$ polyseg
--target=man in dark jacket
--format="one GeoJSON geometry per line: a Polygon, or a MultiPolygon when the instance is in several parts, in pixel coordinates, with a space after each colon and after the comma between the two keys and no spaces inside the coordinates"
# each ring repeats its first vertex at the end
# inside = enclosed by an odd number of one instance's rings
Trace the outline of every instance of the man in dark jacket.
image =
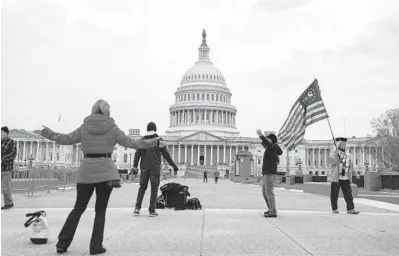
{"type": "Polygon", "coordinates": [[[15,141],[11,139],[8,135],[10,130],[5,126],[1,128],[1,182],[2,192],[4,197],[4,201],[5,205],[0,209],[9,209],[14,207],[11,191],[11,185],[12,175],[14,160],[17,155],[17,150],[15,141]]]}
{"type": "MultiPolygon", "coordinates": [[[[148,185],[149,180],[151,183],[151,193],[149,209],[149,216],[152,217],[159,215],[155,212],[156,206],[156,200],[158,196],[158,189],[160,182],[161,160],[161,154],[166,160],[173,168],[176,175],[178,168],[173,161],[166,147],[162,148],[154,148],[143,150],[138,150],[135,152],[133,170],[137,172],[138,163],[141,158],[140,167],[141,171],[140,180],[140,185],[136,202],[134,213],[135,215],[139,215],[144,195],[148,185]]],[[[157,130],[155,123],[151,122],[147,125],[148,134],[142,138],[144,140],[159,137],[156,132],[157,130]]]]}
{"type": "Polygon", "coordinates": [[[263,135],[261,130],[259,129],[257,133],[262,141],[262,144],[265,149],[263,160],[262,170],[263,178],[263,183],[262,190],[263,196],[269,210],[264,213],[264,217],[277,217],[276,205],[275,201],[274,190],[274,183],[276,179],[277,171],[278,156],[283,153],[281,149],[277,143],[277,138],[274,134],[270,134],[266,137],[263,135]]]}

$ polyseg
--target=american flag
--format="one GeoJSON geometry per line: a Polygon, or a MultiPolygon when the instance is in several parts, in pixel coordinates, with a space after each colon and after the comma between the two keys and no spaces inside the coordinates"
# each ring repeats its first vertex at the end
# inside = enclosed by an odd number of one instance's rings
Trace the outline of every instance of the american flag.
{"type": "Polygon", "coordinates": [[[307,127],[315,123],[324,119],[328,118],[327,112],[321,97],[320,89],[319,88],[317,79],[315,79],[311,85],[305,90],[297,100],[293,106],[290,111],[287,119],[280,130],[278,136],[281,143],[289,150],[296,148],[302,141],[304,137],[306,128],[307,127]]]}

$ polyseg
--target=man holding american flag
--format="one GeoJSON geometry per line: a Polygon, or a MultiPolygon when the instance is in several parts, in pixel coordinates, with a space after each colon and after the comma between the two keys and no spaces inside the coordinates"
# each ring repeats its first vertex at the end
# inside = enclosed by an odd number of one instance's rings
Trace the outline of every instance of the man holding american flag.
{"type": "MultiPolygon", "coordinates": [[[[288,151],[295,149],[304,139],[305,132],[307,127],[317,122],[328,118],[327,112],[322,99],[317,79],[315,79],[312,83],[301,95],[290,110],[288,117],[279,132],[279,138],[281,142],[288,151]]],[[[350,166],[345,165],[352,162],[343,160],[347,157],[340,157],[340,154],[345,156],[345,148],[346,138],[336,138],[340,145],[335,144],[336,150],[330,160],[333,163],[332,174],[336,177],[331,184],[331,204],[333,209],[333,213],[338,213],[337,208],[337,200],[340,186],[341,186],[347,203],[347,209],[349,214],[358,214],[359,212],[354,210],[353,201],[350,188],[350,181],[346,178],[349,174],[350,166]],[[341,175],[338,182],[338,173],[342,168],[343,178],[341,175]],[[337,167],[342,165],[342,161],[344,162],[344,167],[337,167]]],[[[332,133],[331,125],[328,120],[331,132],[332,133]]],[[[334,144],[335,143],[335,139],[333,135],[334,144]]]]}

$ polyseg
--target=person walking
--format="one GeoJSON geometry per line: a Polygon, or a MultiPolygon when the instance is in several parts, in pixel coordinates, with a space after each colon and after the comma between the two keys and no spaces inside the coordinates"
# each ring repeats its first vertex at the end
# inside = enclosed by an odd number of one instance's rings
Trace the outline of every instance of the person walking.
{"type": "Polygon", "coordinates": [[[274,182],[276,181],[278,156],[282,154],[283,152],[277,143],[277,138],[275,134],[270,134],[266,137],[261,133],[263,132],[258,128],[257,133],[262,141],[262,144],[265,149],[263,157],[262,171],[263,177],[262,193],[268,209],[264,214],[265,217],[277,217],[276,205],[274,191],[274,182]]]}
{"type": "Polygon", "coordinates": [[[343,195],[347,205],[347,214],[357,214],[360,212],[355,210],[353,199],[352,192],[350,185],[352,180],[353,168],[353,162],[350,156],[346,151],[346,146],[347,138],[339,137],[334,140],[337,142],[337,149],[333,153],[330,158],[331,167],[331,171],[329,175],[329,179],[331,180],[331,189],[330,198],[332,210],[333,213],[337,214],[339,213],[337,204],[338,200],[339,192],[340,188],[342,189],[343,195]]]}
{"type": "Polygon", "coordinates": [[[55,132],[49,128],[44,126],[41,135],[50,140],[54,141],[60,145],[70,145],[81,143],[82,150],[84,155],[77,173],[77,196],[74,208],[70,213],[58,237],[58,241],[56,247],[58,253],[65,253],[70,245],[74,236],[81,217],[86,209],[94,190],[96,191],[95,216],[92,234],[90,244],[90,255],[104,254],[106,250],[103,246],[104,229],[107,206],[113,187],[119,187],[120,178],[116,166],[111,157],[115,145],[118,144],[127,148],[144,149],[154,147],[162,147],[165,145],[156,138],[149,140],[134,140],[125,134],[115,123],[114,119],[110,117],[110,106],[106,101],[101,99],[96,102],[92,108],[91,115],[85,118],[83,124],[74,131],[68,134],[63,134],[55,132]]]}
{"type": "Polygon", "coordinates": [[[9,135],[9,131],[8,127],[4,126],[1,129],[1,184],[4,201],[5,205],[0,209],[5,210],[14,207],[11,188],[12,176],[14,165],[14,161],[17,155],[17,149],[15,141],[11,139],[8,135],[9,135]]]}
{"type": "Polygon", "coordinates": [[[206,168],[203,173],[203,183],[205,183],[206,182],[207,184],[207,173],[208,175],[206,168]]]}
{"type": "MultiPolygon", "coordinates": [[[[148,186],[149,180],[151,184],[151,192],[149,208],[149,216],[152,217],[158,216],[158,214],[155,209],[156,209],[156,200],[158,196],[158,190],[160,182],[161,162],[161,155],[173,167],[175,175],[177,174],[178,168],[172,159],[166,147],[162,148],[154,148],[142,150],[138,150],[135,152],[133,169],[137,172],[139,160],[141,159],[140,164],[141,173],[140,178],[140,185],[136,201],[134,214],[139,216],[141,208],[143,199],[148,186]]],[[[147,135],[142,138],[142,140],[146,140],[150,139],[159,138],[158,134],[156,133],[157,129],[155,122],[150,122],[147,126],[147,135]]]]}
{"type": "Polygon", "coordinates": [[[214,174],[215,178],[215,184],[219,183],[218,182],[219,176],[220,174],[218,170],[216,170],[214,174]]]}

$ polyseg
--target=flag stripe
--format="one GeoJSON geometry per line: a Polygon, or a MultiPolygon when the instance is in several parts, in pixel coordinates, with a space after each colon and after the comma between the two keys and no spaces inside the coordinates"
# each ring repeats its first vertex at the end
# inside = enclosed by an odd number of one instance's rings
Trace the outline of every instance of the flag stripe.
{"type": "Polygon", "coordinates": [[[297,102],[294,110],[294,108],[293,108],[288,117],[285,123],[284,122],[284,126],[280,129],[279,133],[282,133],[283,130],[287,129],[288,126],[289,128],[295,118],[298,114],[299,111],[303,110],[303,109],[299,102],[297,102]]]}
{"type": "Polygon", "coordinates": [[[295,148],[301,140],[299,141],[298,142],[298,137],[300,136],[304,137],[305,132],[305,128],[317,122],[327,118],[326,112],[323,112],[315,116],[315,118],[309,119],[306,120],[301,126],[296,129],[297,132],[293,133],[288,137],[286,137],[282,142],[288,145],[295,144],[295,148]]]}
{"type": "Polygon", "coordinates": [[[291,120],[291,114],[292,116],[295,112],[294,109],[297,109],[298,106],[300,106],[300,102],[298,101],[296,101],[294,105],[292,107],[286,120],[283,125],[281,129],[284,129],[286,124],[291,120]]]}
{"type": "MultiPolygon", "coordinates": [[[[300,122],[300,118],[303,118],[304,107],[302,105],[298,105],[300,106],[296,109],[296,113],[294,116],[290,115],[292,119],[290,120],[289,125],[285,128],[286,130],[283,132],[279,132],[281,138],[285,137],[288,134],[294,129],[296,129],[298,128],[291,125],[294,123],[300,122]],[[292,127],[290,128],[287,129],[287,127],[292,127]]],[[[323,102],[318,101],[318,102],[312,104],[307,107],[306,112],[310,114],[314,113],[314,111],[320,109],[320,108],[324,109],[324,105],[323,102]]]]}
{"type": "Polygon", "coordinates": [[[291,119],[287,125],[284,129],[284,131],[280,131],[279,133],[281,137],[285,136],[286,134],[290,133],[290,131],[294,128],[294,124],[298,122],[299,120],[299,119],[303,118],[303,115],[305,111],[302,106],[299,106],[297,110],[294,112],[296,112],[295,115],[292,116],[291,119]]]}

